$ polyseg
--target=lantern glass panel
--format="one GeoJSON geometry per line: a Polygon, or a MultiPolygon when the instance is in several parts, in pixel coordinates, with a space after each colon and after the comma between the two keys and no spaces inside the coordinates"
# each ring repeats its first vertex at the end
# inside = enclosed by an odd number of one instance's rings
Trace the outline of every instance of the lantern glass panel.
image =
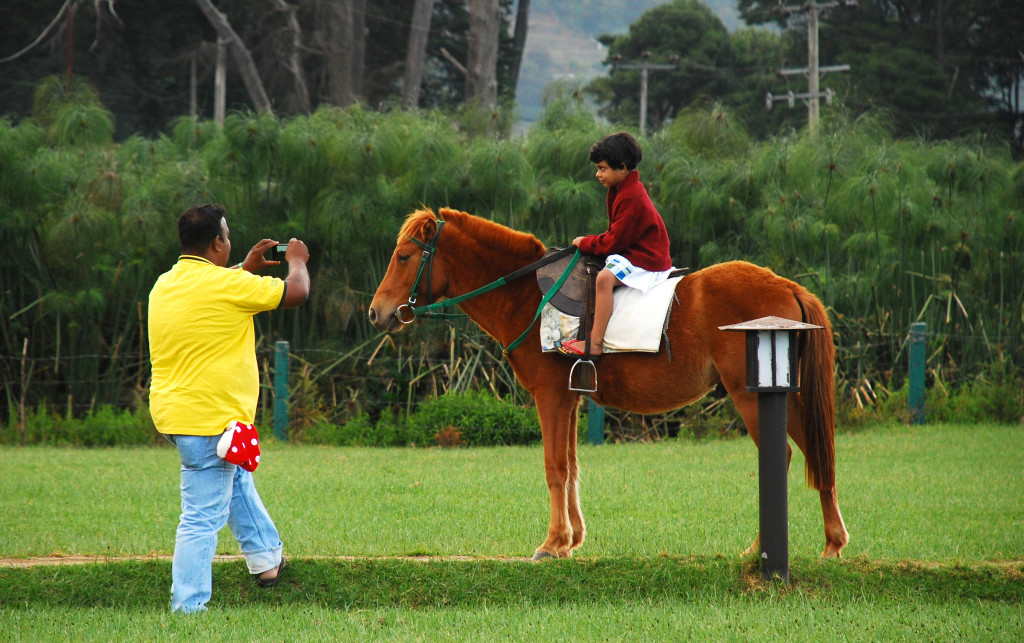
{"type": "Polygon", "coordinates": [[[775,365],[775,386],[789,387],[791,385],[790,354],[790,333],[785,331],[774,333],[775,347],[774,345],[775,365]]]}

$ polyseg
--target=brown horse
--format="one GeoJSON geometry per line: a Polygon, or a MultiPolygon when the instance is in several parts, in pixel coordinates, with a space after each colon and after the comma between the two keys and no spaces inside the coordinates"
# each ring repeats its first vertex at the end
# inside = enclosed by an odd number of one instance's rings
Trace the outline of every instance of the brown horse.
{"type": "MultiPolygon", "coordinates": [[[[592,397],[596,403],[638,413],[660,413],[695,402],[721,383],[732,398],[754,442],[758,444],[758,403],[756,394],[746,392],[745,334],[719,331],[720,326],[773,316],[821,325],[826,330],[805,333],[800,360],[802,392],[787,394],[788,435],[806,456],[806,483],[819,491],[824,520],[825,546],[822,556],[839,556],[849,537],[838,507],[834,469],[833,345],[830,325],[821,302],[803,287],[754,264],[736,261],[707,267],[683,278],[676,287],[678,303],[673,306],[668,331],[671,359],[663,346],[659,353],[620,353],[603,355],[597,363],[600,385],[592,397]]],[[[376,291],[369,310],[370,321],[380,330],[396,331],[411,320],[410,294],[432,301],[468,294],[541,258],[546,248],[535,237],[463,212],[441,208],[439,216],[428,210],[416,211],[405,220],[384,279],[376,291]]],[[[545,472],[550,495],[550,522],[547,536],[533,557],[566,557],[585,540],[585,525],[579,502],[577,446],[577,413],[582,395],[567,388],[573,359],[540,350],[539,329],[535,325],[523,344],[507,355],[520,384],[534,396],[542,430],[545,472]]],[[[531,274],[458,303],[459,308],[506,348],[530,326],[543,296],[531,274]]],[[[757,539],[748,551],[759,550],[757,539]]]]}

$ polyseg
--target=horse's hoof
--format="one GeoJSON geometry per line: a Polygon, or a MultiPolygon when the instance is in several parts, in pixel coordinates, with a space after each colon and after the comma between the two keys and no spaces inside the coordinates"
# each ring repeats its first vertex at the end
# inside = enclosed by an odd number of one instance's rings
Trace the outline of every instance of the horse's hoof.
{"type": "Polygon", "coordinates": [[[556,554],[543,550],[537,550],[533,556],[531,560],[535,561],[557,558],[556,554]]]}

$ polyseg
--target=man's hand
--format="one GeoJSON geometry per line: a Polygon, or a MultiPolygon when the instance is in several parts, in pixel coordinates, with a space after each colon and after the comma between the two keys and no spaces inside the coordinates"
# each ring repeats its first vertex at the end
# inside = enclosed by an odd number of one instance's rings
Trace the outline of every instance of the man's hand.
{"type": "Polygon", "coordinates": [[[295,238],[290,238],[285,256],[285,261],[289,263],[294,259],[298,259],[307,264],[309,257],[309,252],[307,247],[302,241],[295,238]]]}
{"type": "Polygon", "coordinates": [[[264,255],[279,243],[275,240],[269,239],[263,239],[255,245],[249,252],[245,260],[239,266],[243,269],[255,273],[267,267],[279,265],[280,261],[266,259],[264,255]]]}

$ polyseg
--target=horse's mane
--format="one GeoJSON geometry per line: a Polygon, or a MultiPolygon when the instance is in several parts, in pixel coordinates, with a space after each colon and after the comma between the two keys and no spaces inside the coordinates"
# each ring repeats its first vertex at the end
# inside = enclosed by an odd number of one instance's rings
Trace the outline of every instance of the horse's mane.
{"type": "Polygon", "coordinates": [[[444,219],[446,227],[454,226],[483,245],[497,247],[512,255],[525,254],[535,254],[544,251],[544,245],[532,234],[517,231],[508,227],[474,215],[448,208],[441,208],[436,215],[430,208],[423,208],[408,215],[398,234],[398,243],[414,236],[425,241],[429,239],[429,235],[424,235],[424,228],[431,225],[438,219],[444,219]]]}

